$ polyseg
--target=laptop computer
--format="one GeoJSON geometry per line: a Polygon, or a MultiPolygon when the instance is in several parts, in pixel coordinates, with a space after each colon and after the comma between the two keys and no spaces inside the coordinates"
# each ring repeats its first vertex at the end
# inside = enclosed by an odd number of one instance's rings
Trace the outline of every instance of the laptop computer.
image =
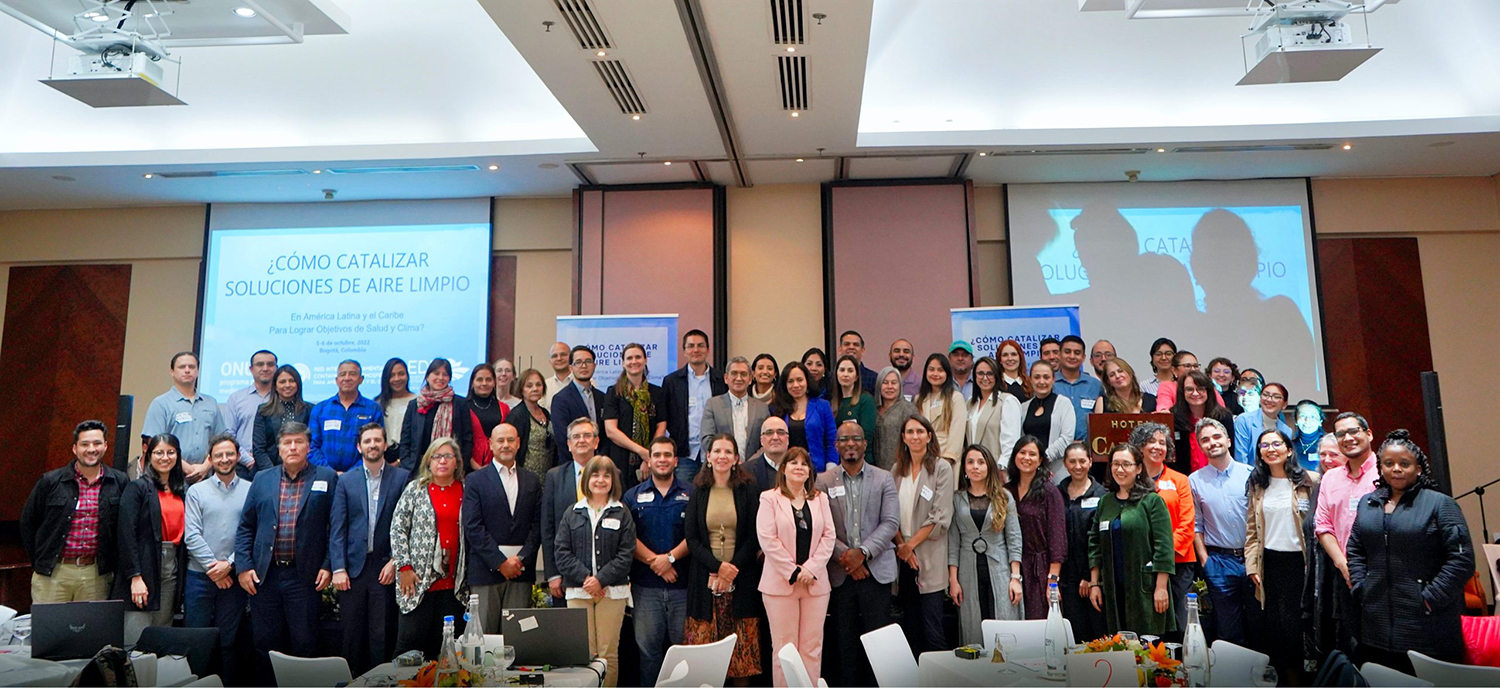
{"type": "Polygon", "coordinates": [[[515,666],[534,666],[550,664],[556,666],[586,666],[592,658],[588,645],[588,610],[579,608],[524,608],[526,609],[503,609],[501,626],[507,644],[516,648],[515,666]]]}
{"type": "Polygon", "coordinates": [[[125,602],[119,600],[34,604],[31,609],[32,658],[54,660],[91,658],[103,647],[112,645],[118,647],[123,646],[125,602]]]}

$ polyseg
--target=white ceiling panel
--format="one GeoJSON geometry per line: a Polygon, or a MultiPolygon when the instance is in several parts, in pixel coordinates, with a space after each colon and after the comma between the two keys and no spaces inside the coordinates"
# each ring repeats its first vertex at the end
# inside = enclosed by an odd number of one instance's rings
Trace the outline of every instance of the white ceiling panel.
{"type": "MultiPolygon", "coordinates": [[[[347,34],[351,20],[340,6],[331,0],[254,0],[250,3],[234,0],[142,0],[135,5],[130,17],[120,28],[145,34],[153,33],[152,26],[170,29],[170,36],[162,41],[168,46],[184,41],[285,37],[283,31],[273,24],[273,19],[286,25],[301,24],[303,36],[347,34]],[[247,7],[252,3],[265,12],[246,17],[235,14],[234,9],[247,7]]],[[[90,27],[94,20],[76,16],[89,10],[83,2],[52,0],[0,0],[0,4],[62,34],[71,35],[80,29],[90,27]]]]}
{"type": "Polygon", "coordinates": [[[850,179],[945,177],[949,175],[956,159],[953,155],[935,156],[871,157],[859,157],[849,158],[847,162],[847,174],[850,179]]]}
{"type": "Polygon", "coordinates": [[[748,162],[751,179],[764,180],[757,183],[819,183],[832,180],[836,177],[837,158],[803,158],[804,162],[798,163],[795,159],[787,160],[753,160],[748,162]]]}
{"type": "Polygon", "coordinates": [[[693,170],[693,166],[688,162],[679,162],[669,165],[659,162],[644,163],[586,165],[587,172],[600,184],[636,184],[693,182],[698,181],[693,170]]]}

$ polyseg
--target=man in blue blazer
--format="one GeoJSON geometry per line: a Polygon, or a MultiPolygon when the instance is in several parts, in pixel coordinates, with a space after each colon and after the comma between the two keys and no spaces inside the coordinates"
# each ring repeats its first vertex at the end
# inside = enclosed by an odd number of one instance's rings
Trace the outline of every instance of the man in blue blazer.
{"type": "Polygon", "coordinates": [[[517,427],[503,422],[494,428],[489,439],[493,458],[492,464],[466,476],[462,508],[464,533],[467,539],[466,578],[472,593],[479,595],[479,615],[485,630],[497,629],[502,608],[530,608],[532,584],[535,580],[537,551],[541,543],[540,517],[542,497],[541,482],[533,473],[518,466],[517,457],[521,444],[517,427]]]}
{"type": "Polygon", "coordinates": [[[597,450],[599,454],[608,455],[612,443],[602,435],[604,407],[608,400],[605,394],[593,386],[592,379],[595,369],[595,354],[588,346],[578,345],[571,350],[572,382],[561,389],[554,395],[550,411],[554,443],[557,453],[555,465],[564,465],[569,461],[570,451],[567,437],[569,425],[578,418],[589,418],[599,430],[597,450]]]}
{"type": "Polygon", "coordinates": [[[333,570],[332,583],[339,592],[340,612],[343,630],[343,654],[354,676],[360,675],[391,657],[394,647],[396,621],[399,615],[394,594],[396,568],[391,556],[390,530],[395,506],[411,475],[408,469],[386,465],[385,456],[387,443],[383,424],[374,421],[359,428],[358,444],[362,464],[340,476],[334,493],[329,540],[329,558],[333,570]]]}
{"type": "Polygon", "coordinates": [[[330,583],[329,524],[337,474],[330,467],[309,465],[307,457],[312,437],[307,425],[294,422],[283,424],[278,445],[283,464],[257,474],[246,499],[235,542],[235,562],[240,586],[249,594],[254,644],[260,658],[261,684],[272,685],[275,679],[268,659],[271,650],[302,656],[315,652],[318,628],[319,591],[330,583]]]}
{"type": "Polygon", "coordinates": [[[555,548],[555,536],[563,518],[582,498],[581,476],[583,468],[595,454],[599,443],[599,425],[586,418],[578,418],[571,422],[564,433],[569,456],[567,461],[550,469],[546,475],[542,498],[540,532],[545,574],[554,606],[561,606],[564,592],[561,575],[556,565],[555,548]]]}
{"type": "Polygon", "coordinates": [[[665,376],[662,385],[668,435],[675,440],[679,479],[690,483],[701,466],[700,444],[702,437],[702,419],[709,400],[728,391],[723,372],[709,365],[710,346],[707,334],[694,328],[682,336],[681,348],[686,364],[681,368],[665,376]]]}

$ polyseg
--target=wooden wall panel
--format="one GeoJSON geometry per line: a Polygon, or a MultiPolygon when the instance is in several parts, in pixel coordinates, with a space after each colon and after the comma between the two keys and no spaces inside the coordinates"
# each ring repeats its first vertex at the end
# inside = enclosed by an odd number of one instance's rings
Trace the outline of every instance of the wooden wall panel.
{"type": "Polygon", "coordinates": [[[1429,447],[1419,373],[1433,369],[1420,255],[1417,238],[1340,238],[1318,240],[1318,253],[1331,390],[1336,408],[1358,412],[1369,420],[1378,443],[1386,433],[1400,426],[1408,429],[1419,446],[1429,447]]]}
{"type": "Polygon", "coordinates": [[[41,473],[71,461],[72,428],[83,419],[99,419],[112,428],[116,421],[130,289],[131,265],[18,266],[10,268],[3,336],[0,346],[0,368],[7,371],[0,379],[0,398],[16,400],[22,410],[0,415],[0,470],[7,478],[0,482],[0,520],[17,520],[27,495],[41,473]]]}
{"type": "Polygon", "coordinates": [[[517,268],[519,264],[515,255],[497,255],[492,258],[491,281],[489,304],[489,320],[490,324],[488,362],[494,362],[502,357],[514,361],[515,355],[517,268]]]}

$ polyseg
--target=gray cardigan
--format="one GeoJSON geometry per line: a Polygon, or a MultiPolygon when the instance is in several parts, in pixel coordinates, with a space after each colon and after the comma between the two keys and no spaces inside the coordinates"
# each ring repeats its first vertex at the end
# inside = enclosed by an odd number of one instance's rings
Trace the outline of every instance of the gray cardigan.
{"type": "Polygon", "coordinates": [[[986,644],[981,628],[982,620],[974,542],[981,537],[985,542],[990,585],[993,598],[994,619],[1020,620],[1025,618],[1023,603],[1011,604],[1009,598],[1011,563],[1022,561],[1022,536],[1014,497],[1007,493],[1004,531],[995,531],[990,525],[994,512],[994,503],[986,511],[983,530],[976,527],[970,511],[970,496],[965,489],[953,495],[953,515],[948,535],[949,541],[947,566],[956,568],[963,601],[959,607],[961,638],[963,644],[986,644]]]}
{"type": "Polygon", "coordinates": [[[900,446],[902,424],[907,417],[918,414],[915,405],[903,398],[899,398],[883,413],[878,414],[876,437],[871,440],[875,443],[874,464],[887,471],[892,469],[897,450],[900,446]]]}

